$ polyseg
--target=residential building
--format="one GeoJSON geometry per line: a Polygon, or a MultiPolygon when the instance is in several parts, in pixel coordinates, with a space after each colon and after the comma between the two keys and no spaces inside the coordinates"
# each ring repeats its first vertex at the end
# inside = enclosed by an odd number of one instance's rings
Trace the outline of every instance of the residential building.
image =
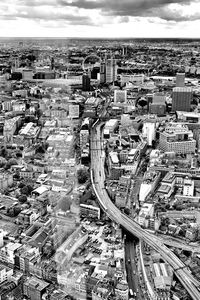
{"type": "Polygon", "coordinates": [[[36,277],[30,277],[28,278],[27,278],[23,285],[24,295],[26,295],[31,300],[40,300],[42,299],[42,295],[45,293],[47,288],[50,284],[43,280],[39,279],[36,277]]]}
{"type": "Polygon", "coordinates": [[[144,203],[141,208],[138,216],[138,221],[141,226],[148,227],[149,225],[149,221],[147,221],[147,219],[152,218],[154,214],[154,205],[151,203],[144,203]]]}
{"type": "Polygon", "coordinates": [[[185,177],[184,179],[183,188],[183,195],[186,196],[193,196],[194,194],[194,180],[190,179],[192,178],[185,177]]]}
{"type": "Polygon", "coordinates": [[[15,255],[17,251],[22,245],[23,244],[10,242],[9,243],[5,245],[5,246],[0,249],[0,261],[9,263],[14,265],[15,261],[15,255]]]}
{"type": "Polygon", "coordinates": [[[152,120],[146,120],[143,124],[142,133],[144,138],[146,138],[147,144],[148,146],[152,146],[153,141],[155,141],[156,137],[156,122],[152,120]]]}
{"type": "Polygon", "coordinates": [[[8,173],[4,172],[6,173],[0,173],[0,189],[4,190],[8,188],[8,187],[13,185],[13,175],[12,173],[8,173]]]}
{"type": "Polygon", "coordinates": [[[62,269],[62,264],[65,262],[70,260],[73,254],[81,245],[85,243],[88,237],[88,234],[82,232],[82,228],[81,226],[77,228],[75,232],[73,232],[65,242],[58,248],[56,253],[55,260],[59,265],[62,269]]]}
{"type": "Polygon", "coordinates": [[[1,283],[9,279],[10,279],[13,274],[13,269],[7,267],[3,265],[0,265],[0,283],[1,283]]]}
{"type": "Polygon", "coordinates": [[[92,300],[104,300],[109,299],[107,298],[111,295],[112,289],[112,287],[110,286],[108,281],[106,280],[99,280],[99,281],[96,285],[92,291],[92,300]]]}
{"type": "Polygon", "coordinates": [[[30,208],[32,209],[28,209],[22,210],[18,216],[18,223],[24,225],[30,225],[34,223],[36,219],[37,220],[40,216],[40,211],[39,211],[36,209],[30,208]]]}
{"type": "Polygon", "coordinates": [[[129,298],[129,292],[128,283],[124,280],[122,280],[118,282],[115,288],[115,292],[116,298],[118,300],[128,300],[129,298]]]}
{"type": "Polygon", "coordinates": [[[101,208],[90,205],[80,204],[80,215],[82,216],[96,218],[100,219],[100,209],[101,208]]]}
{"type": "Polygon", "coordinates": [[[18,127],[20,126],[21,122],[21,118],[22,117],[18,116],[10,119],[5,120],[4,125],[3,132],[4,138],[4,142],[6,143],[13,142],[13,136],[18,127]]]}
{"type": "Polygon", "coordinates": [[[151,172],[147,172],[144,176],[144,179],[140,187],[139,196],[139,200],[140,202],[144,202],[150,193],[154,192],[154,191],[158,185],[161,173],[156,171],[149,171],[151,172]]]}

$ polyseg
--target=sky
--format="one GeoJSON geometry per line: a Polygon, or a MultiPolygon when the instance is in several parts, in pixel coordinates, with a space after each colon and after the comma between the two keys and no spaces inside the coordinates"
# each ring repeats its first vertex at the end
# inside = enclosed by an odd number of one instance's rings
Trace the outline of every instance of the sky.
{"type": "Polygon", "coordinates": [[[149,37],[167,37],[200,38],[200,0],[7,0],[5,1],[0,1],[0,37],[82,37],[107,38],[134,37],[138,38],[149,37]]]}

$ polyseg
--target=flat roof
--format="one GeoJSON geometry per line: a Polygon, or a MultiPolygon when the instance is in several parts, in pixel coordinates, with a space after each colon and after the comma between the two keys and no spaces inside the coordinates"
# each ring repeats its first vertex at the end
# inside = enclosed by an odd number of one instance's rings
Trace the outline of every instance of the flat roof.
{"type": "Polygon", "coordinates": [[[191,92],[194,90],[190,87],[174,87],[173,90],[173,92],[191,92]]]}
{"type": "Polygon", "coordinates": [[[36,193],[41,194],[49,190],[48,189],[47,187],[42,185],[42,186],[39,187],[34,190],[33,193],[36,193]]]}

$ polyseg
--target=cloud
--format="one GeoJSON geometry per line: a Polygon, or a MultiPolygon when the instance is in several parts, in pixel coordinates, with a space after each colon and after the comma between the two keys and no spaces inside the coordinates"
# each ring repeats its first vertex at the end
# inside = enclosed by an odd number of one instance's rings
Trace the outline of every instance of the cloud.
{"type": "Polygon", "coordinates": [[[130,20],[128,16],[122,16],[121,18],[120,16],[119,23],[129,23],[130,20]]]}
{"type": "Polygon", "coordinates": [[[43,27],[46,21],[47,27],[51,21],[56,25],[56,21],[60,27],[68,25],[92,26],[101,28],[109,25],[110,24],[130,24],[142,22],[148,26],[148,22],[158,24],[171,23],[180,23],[184,21],[192,21],[200,19],[200,0],[8,0],[5,2],[0,4],[0,20],[4,21],[8,20],[25,21],[25,20],[39,22],[43,27]]]}
{"type": "Polygon", "coordinates": [[[55,0],[17,0],[16,3],[16,5],[28,7],[33,7],[48,6],[57,5],[57,1],[55,0]]]}
{"type": "MultiPolygon", "coordinates": [[[[48,9],[44,4],[41,6],[32,6],[34,7],[28,6],[15,6],[12,7],[12,9],[10,5],[8,11],[4,8],[3,10],[0,6],[0,19],[3,20],[15,20],[24,19],[36,21],[58,21],[56,22],[62,21],[65,23],[75,25],[93,25],[93,21],[91,20],[90,16],[81,14],[76,14],[75,9],[73,8],[69,9],[65,9],[61,7],[49,6],[48,5],[48,9]]],[[[26,0],[18,0],[18,2],[25,4],[26,0]]],[[[48,1],[46,1],[42,0],[43,3],[48,1]]],[[[34,0],[29,0],[32,1],[34,0]]]]}
{"type": "Polygon", "coordinates": [[[103,15],[127,17],[159,17],[168,21],[177,21],[196,20],[200,18],[200,13],[186,14],[183,13],[183,8],[187,12],[187,7],[194,3],[198,3],[199,0],[141,0],[95,0],[58,0],[59,5],[69,7],[76,7],[76,8],[89,10],[94,9],[99,9],[103,15]],[[182,9],[174,9],[173,5],[177,6],[182,9]]]}

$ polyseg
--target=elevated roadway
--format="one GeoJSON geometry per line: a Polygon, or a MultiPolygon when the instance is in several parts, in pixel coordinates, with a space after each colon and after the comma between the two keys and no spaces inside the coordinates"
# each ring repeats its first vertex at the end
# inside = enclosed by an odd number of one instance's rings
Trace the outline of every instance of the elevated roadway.
{"type": "Polygon", "coordinates": [[[193,277],[191,273],[175,254],[166,247],[160,239],[141,228],[140,225],[123,213],[113,204],[108,195],[104,185],[105,175],[104,170],[104,166],[105,154],[103,148],[103,142],[101,138],[101,124],[96,123],[92,130],[91,135],[91,179],[94,191],[100,204],[102,208],[106,213],[109,217],[109,218],[118,223],[132,234],[140,239],[142,239],[149,245],[154,249],[160,253],[164,261],[165,261],[171,265],[177,277],[192,298],[194,300],[200,300],[200,293],[198,289],[200,288],[200,282],[193,277]]]}

